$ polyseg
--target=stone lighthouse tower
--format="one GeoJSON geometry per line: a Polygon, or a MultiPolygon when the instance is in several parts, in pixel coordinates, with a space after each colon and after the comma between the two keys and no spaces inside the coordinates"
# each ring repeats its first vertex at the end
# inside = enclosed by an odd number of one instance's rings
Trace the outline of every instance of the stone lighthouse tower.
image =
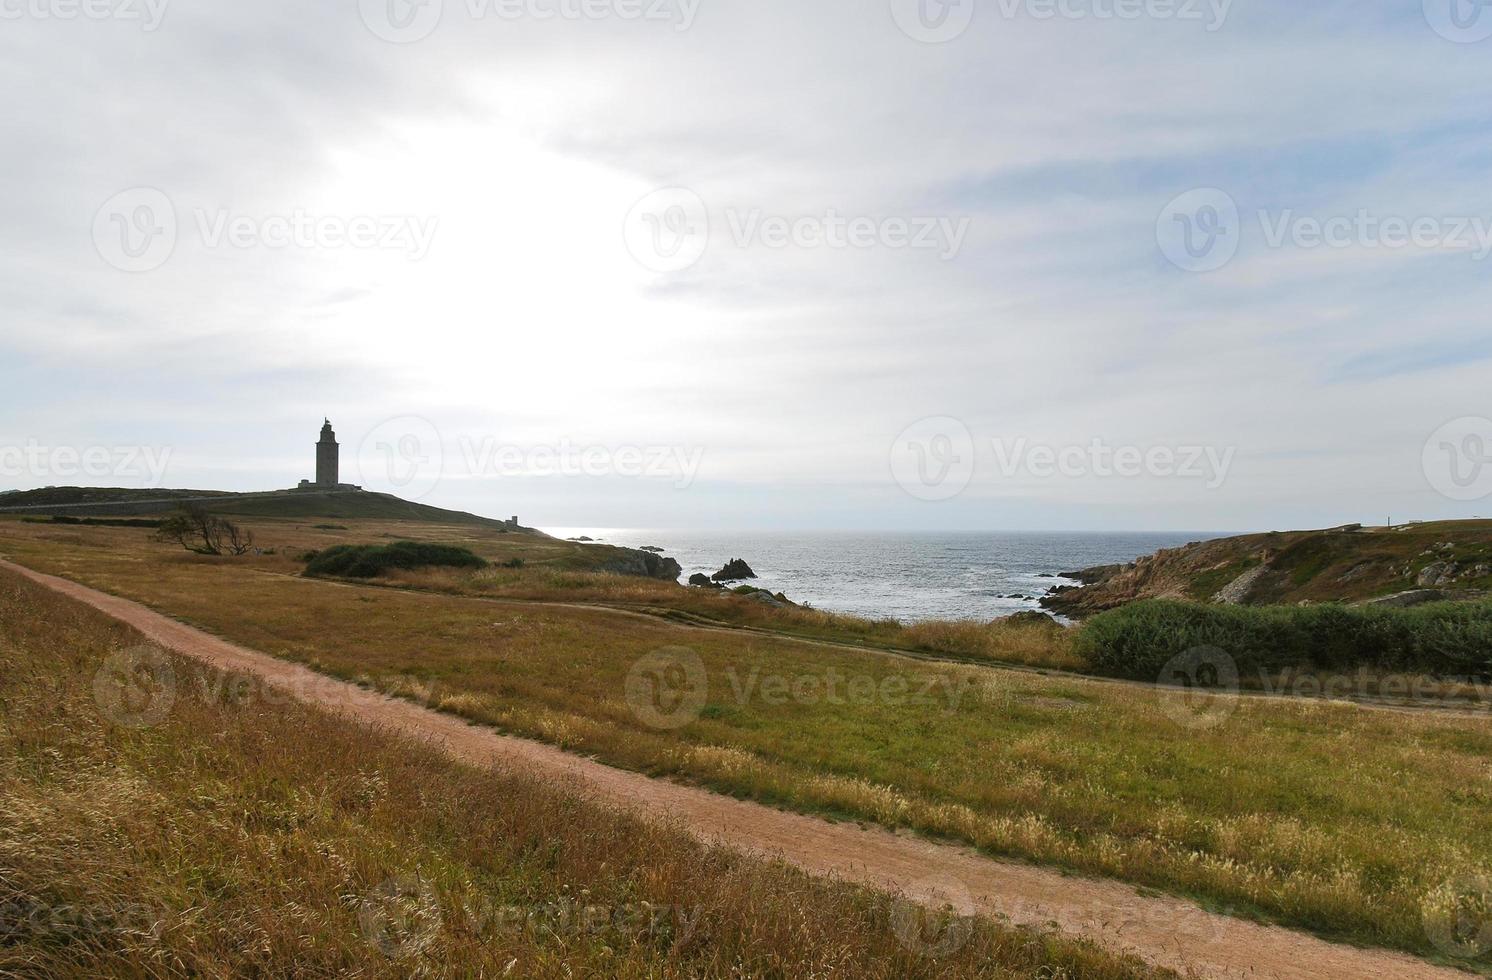
{"type": "Polygon", "coordinates": [[[316,446],[316,475],[315,484],[320,487],[336,487],[339,483],[339,448],[330,420],[326,419],[320,431],[320,438],[316,446]]]}

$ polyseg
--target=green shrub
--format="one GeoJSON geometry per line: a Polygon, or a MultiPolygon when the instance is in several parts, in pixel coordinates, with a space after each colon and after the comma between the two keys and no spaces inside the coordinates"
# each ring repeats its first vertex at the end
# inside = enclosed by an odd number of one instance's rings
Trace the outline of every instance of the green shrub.
{"type": "Polygon", "coordinates": [[[463,547],[408,541],[401,541],[386,545],[340,545],[311,554],[305,573],[314,576],[332,576],[358,578],[371,578],[395,569],[414,569],[434,566],[468,568],[485,568],[488,562],[463,547]]]}
{"type": "Polygon", "coordinates": [[[45,523],[80,526],[129,527],[160,528],[162,520],[149,519],[101,518],[54,515],[49,517],[23,517],[21,522],[40,524],[45,523]]]}
{"type": "Polygon", "coordinates": [[[1098,615],[1084,625],[1077,636],[1076,650],[1097,672],[1152,681],[1174,656],[1198,647],[1218,647],[1233,657],[1244,672],[1274,672],[1291,668],[1356,669],[1360,667],[1460,675],[1492,675],[1492,603],[1438,603],[1405,609],[1335,605],[1240,607],[1150,599],[1098,615]]]}

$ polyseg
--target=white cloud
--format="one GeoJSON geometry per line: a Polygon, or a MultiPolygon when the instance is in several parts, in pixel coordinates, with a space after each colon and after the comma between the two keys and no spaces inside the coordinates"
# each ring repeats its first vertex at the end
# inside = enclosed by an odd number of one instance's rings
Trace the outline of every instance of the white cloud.
{"type": "Polygon", "coordinates": [[[1489,150],[1479,99],[1483,54],[1442,40],[1417,18],[1369,21],[1345,8],[1302,13],[1284,0],[1235,7],[1215,34],[1185,23],[1045,22],[980,16],[958,41],[924,46],[901,35],[884,3],[705,2],[691,27],[614,21],[472,21],[463,2],[423,42],[389,45],[364,28],[354,6],[171,7],[154,33],[111,22],[8,22],[0,74],[16,97],[0,108],[4,163],[0,337],[11,400],[0,406],[0,431],[87,441],[93,428],[177,447],[183,480],[249,489],[288,481],[286,442],[331,413],[348,443],[386,417],[418,412],[452,439],[699,446],[701,477],[684,493],[643,483],[449,481],[431,500],[553,524],[833,523],[919,526],[1244,527],[1373,517],[1387,494],[1399,514],[1445,512],[1416,469],[1422,439],[1448,418],[1486,411],[1478,366],[1463,363],[1488,276],[1467,257],[1261,247],[1257,226],[1228,267],[1202,277],[1169,266],[1154,240],[1155,216],[1190,187],[1225,187],[1242,205],[1330,216],[1365,207],[1431,215],[1492,213],[1479,194],[1489,150]],[[934,509],[905,497],[887,475],[889,441],[913,420],[956,415],[979,436],[1156,444],[1185,439],[1239,450],[1228,485],[1212,493],[1187,483],[1071,481],[1013,488],[980,470],[964,497],[934,509]],[[726,230],[730,215],[820,216],[967,220],[969,236],[953,259],[915,250],[737,247],[726,230]],[[197,230],[197,214],[263,221],[299,211],[342,219],[403,217],[432,222],[427,257],[378,248],[212,247],[197,230]],[[641,196],[661,186],[688,186],[707,204],[714,229],[702,260],[682,273],[655,275],[626,253],[622,219],[641,196]],[[124,274],[103,262],[89,233],[97,207],[131,187],[160,187],[182,219],[173,256],[156,271],[124,274]],[[212,420],[232,424],[243,453],[224,465],[212,420]]]}

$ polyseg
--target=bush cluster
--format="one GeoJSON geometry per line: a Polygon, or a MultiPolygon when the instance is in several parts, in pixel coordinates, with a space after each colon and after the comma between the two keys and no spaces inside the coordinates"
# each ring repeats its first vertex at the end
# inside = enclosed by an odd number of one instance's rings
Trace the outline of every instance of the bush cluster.
{"type": "Polygon", "coordinates": [[[55,515],[48,517],[22,517],[22,523],[45,523],[78,526],[131,527],[159,528],[163,521],[156,519],[138,519],[78,517],[63,515],[55,515]]]}
{"type": "Polygon", "coordinates": [[[1362,667],[1441,674],[1492,676],[1492,602],[1436,603],[1410,608],[1336,605],[1242,607],[1149,599],[1098,615],[1082,626],[1075,649],[1098,673],[1152,681],[1171,658],[1197,647],[1218,647],[1234,658],[1243,672],[1275,672],[1292,668],[1351,669],[1362,667]]]}
{"type": "Polygon", "coordinates": [[[330,576],[360,578],[372,578],[396,569],[404,570],[428,567],[485,568],[488,563],[482,558],[463,547],[408,541],[402,541],[384,545],[339,545],[309,555],[306,574],[314,576],[330,576]]]}

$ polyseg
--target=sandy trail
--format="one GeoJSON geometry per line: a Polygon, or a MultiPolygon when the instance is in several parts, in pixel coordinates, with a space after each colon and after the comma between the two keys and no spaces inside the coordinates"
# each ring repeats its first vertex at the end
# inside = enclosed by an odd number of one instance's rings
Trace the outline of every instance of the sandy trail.
{"type": "Polygon", "coordinates": [[[1117,882],[1069,876],[1053,870],[992,859],[965,848],[779,810],[613,768],[543,744],[501,734],[408,702],[392,699],[216,637],[159,614],[134,602],[0,559],[0,566],[83,602],[131,626],[159,645],[231,672],[249,674],[301,700],[437,746],[457,758],[475,765],[520,767],[592,797],[675,823],[698,837],[756,855],[782,859],[805,870],[900,892],[924,904],[950,902],[961,911],[1005,918],[1018,925],[1049,926],[1178,971],[1213,978],[1356,978],[1465,980],[1467,973],[1433,966],[1405,954],[1337,945],[1294,931],[1211,914],[1181,899],[1139,895],[1134,888],[1117,882]]]}

